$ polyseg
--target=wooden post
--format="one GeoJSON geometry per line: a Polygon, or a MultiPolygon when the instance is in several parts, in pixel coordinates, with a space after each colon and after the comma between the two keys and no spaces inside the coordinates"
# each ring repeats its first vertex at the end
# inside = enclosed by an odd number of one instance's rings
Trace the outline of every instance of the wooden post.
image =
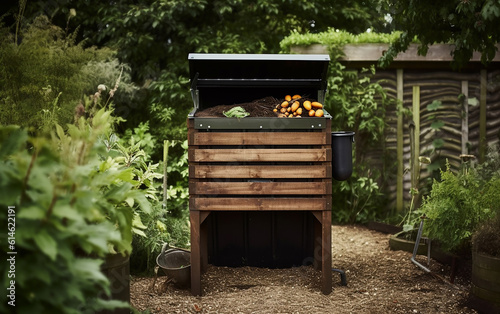
{"type": "Polygon", "coordinates": [[[485,157],[487,145],[486,136],[486,115],[487,93],[487,71],[483,69],[480,73],[480,101],[479,136],[479,162],[483,162],[485,157]]]}
{"type": "Polygon", "coordinates": [[[168,156],[168,150],[169,142],[168,140],[164,140],[163,160],[163,175],[164,173],[163,182],[163,209],[167,210],[167,186],[168,180],[167,182],[168,176],[167,170],[168,156]]]}
{"type": "Polygon", "coordinates": [[[201,239],[200,232],[201,218],[200,211],[194,210],[190,210],[191,238],[191,291],[192,295],[197,296],[201,296],[201,239]]]}
{"type": "Polygon", "coordinates": [[[414,152],[411,167],[412,184],[412,188],[418,188],[418,175],[420,171],[419,167],[420,145],[420,86],[413,86],[413,92],[412,101],[413,111],[414,133],[414,141],[413,146],[414,152]]]}
{"type": "Polygon", "coordinates": [[[327,295],[331,293],[332,289],[332,270],[331,241],[331,210],[322,211],[322,245],[321,249],[322,269],[322,290],[323,294],[327,295]]]}
{"type": "MultiPolygon", "coordinates": [[[[403,186],[404,180],[404,169],[403,146],[404,142],[403,123],[403,113],[398,110],[397,121],[397,179],[396,186],[397,190],[396,201],[396,208],[397,212],[402,212],[404,204],[403,186]]],[[[403,106],[404,97],[403,80],[403,69],[397,69],[397,106],[403,106]]]]}
{"type": "Polygon", "coordinates": [[[469,140],[468,136],[469,134],[469,122],[468,118],[469,114],[468,97],[468,81],[464,80],[461,85],[461,90],[462,94],[464,97],[462,103],[462,125],[461,152],[464,156],[465,155],[469,153],[467,148],[467,144],[469,140]]]}

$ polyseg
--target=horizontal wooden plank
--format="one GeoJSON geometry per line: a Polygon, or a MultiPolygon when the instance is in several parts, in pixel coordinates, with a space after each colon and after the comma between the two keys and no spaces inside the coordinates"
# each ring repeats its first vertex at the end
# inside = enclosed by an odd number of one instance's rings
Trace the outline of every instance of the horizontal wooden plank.
{"type": "Polygon", "coordinates": [[[189,148],[189,162],[272,162],[314,162],[331,161],[331,148],[298,149],[289,149],[285,148],[279,149],[210,149],[201,149],[189,148]]]}
{"type": "Polygon", "coordinates": [[[295,165],[264,165],[260,166],[254,165],[201,165],[193,164],[189,166],[189,177],[203,179],[201,178],[212,179],[218,178],[223,179],[235,178],[236,179],[253,178],[257,179],[286,178],[295,178],[299,179],[308,178],[331,178],[331,173],[332,171],[330,163],[319,165],[303,165],[299,166],[295,165]]]}
{"type": "Polygon", "coordinates": [[[328,204],[328,197],[308,198],[240,198],[236,197],[232,198],[214,198],[196,197],[190,196],[190,210],[205,211],[294,211],[298,210],[303,211],[316,211],[331,210],[331,204],[328,204]]]}
{"type": "Polygon", "coordinates": [[[331,182],[190,182],[189,187],[189,191],[190,195],[198,194],[213,195],[324,195],[332,193],[332,189],[331,182]]]}
{"type": "Polygon", "coordinates": [[[190,141],[190,145],[326,145],[329,137],[331,137],[330,133],[326,134],[326,130],[323,132],[192,132],[192,138],[190,141]]]}
{"type": "MultiPolygon", "coordinates": [[[[394,62],[402,61],[425,62],[449,62],[453,60],[453,56],[451,52],[455,47],[451,44],[434,44],[429,46],[426,56],[422,56],[418,54],[418,48],[419,44],[410,44],[406,51],[400,53],[395,57],[394,62]]],[[[388,50],[390,44],[380,43],[355,43],[351,44],[346,44],[342,47],[344,54],[340,59],[340,61],[364,61],[377,62],[380,57],[388,50]]],[[[291,49],[293,53],[316,53],[314,54],[328,53],[328,47],[325,45],[316,44],[304,47],[296,46],[291,49]]],[[[472,56],[470,62],[481,62],[481,55],[479,52],[475,51],[472,56]]],[[[500,61],[500,54],[497,54],[492,61],[496,62],[500,61]]],[[[500,49],[500,44],[497,44],[497,49],[500,49]]]]}

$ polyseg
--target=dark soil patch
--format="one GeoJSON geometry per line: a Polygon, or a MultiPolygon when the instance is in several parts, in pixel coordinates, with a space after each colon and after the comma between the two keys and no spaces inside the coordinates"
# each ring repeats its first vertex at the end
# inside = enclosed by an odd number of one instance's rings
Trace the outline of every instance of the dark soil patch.
{"type": "MultiPolygon", "coordinates": [[[[224,113],[230,110],[231,108],[239,106],[243,108],[247,112],[250,114],[248,117],[278,117],[280,113],[272,111],[286,99],[279,99],[272,97],[266,97],[264,98],[258,99],[251,102],[229,105],[219,105],[207,108],[199,111],[195,113],[195,117],[225,117],[224,113]]],[[[301,106],[304,101],[308,100],[312,102],[317,100],[309,98],[304,97],[304,98],[297,99],[301,106]]],[[[300,116],[307,116],[307,112],[303,111],[305,112],[300,116]]]]}

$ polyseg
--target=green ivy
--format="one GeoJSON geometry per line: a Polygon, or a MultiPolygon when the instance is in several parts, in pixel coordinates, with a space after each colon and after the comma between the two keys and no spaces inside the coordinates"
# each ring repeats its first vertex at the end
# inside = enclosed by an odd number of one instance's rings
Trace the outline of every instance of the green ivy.
{"type": "Polygon", "coordinates": [[[335,196],[333,216],[334,222],[347,223],[359,222],[363,223],[373,220],[381,214],[385,198],[380,188],[385,179],[382,175],[383,171],[373,170],[370,166],[370,160],[365,156],[366,148],[381,145],[384,138],[385,124],[385,108],[391,102],[379,82],[372,82],[371,77],[376,73],[374,68],[355,70],[349,70],[337,60],[341,52],[333,46],[330,49],[331,61],[329,66],[327,95],[325,103],[327,110],[332,116],[332,131],[355,131],[353,162],[353,174],[349,179],[333,186],[333,192],[335,196]]]}

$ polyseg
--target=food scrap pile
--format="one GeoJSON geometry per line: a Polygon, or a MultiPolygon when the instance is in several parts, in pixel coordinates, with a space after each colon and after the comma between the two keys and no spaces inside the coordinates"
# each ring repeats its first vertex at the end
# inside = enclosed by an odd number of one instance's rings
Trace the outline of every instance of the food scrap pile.
{"type": "Polygon", "coordinates": [[[196,113],[195,117],[229,117],[228,113],[232,110],[237,112],[246,113],[242,116],[255,117],[287,117],[291,118],[296,117],[322,117],[324,114],[323,105],[315,100],[307,97],[303,97],[299,95],[286,95],[284,98],[280,99],[273,97],[267,97],[259,99],[246,103],[230,105],[219,105],[207,108],[196,113]]]}
{"type": "Polygon", "coordinates": [[[281,104],[277,105],[273,112],[278,113],[278,117],[290,117],[288,118],[297,117],[301,117],[305,115],[312,117],[321,117],[324,115],[323,106],[322,104],[316,101],[311,101],[301,97],[300,95],[293,95],[295,96],[286,95],[284,100],[281,104]]]}

